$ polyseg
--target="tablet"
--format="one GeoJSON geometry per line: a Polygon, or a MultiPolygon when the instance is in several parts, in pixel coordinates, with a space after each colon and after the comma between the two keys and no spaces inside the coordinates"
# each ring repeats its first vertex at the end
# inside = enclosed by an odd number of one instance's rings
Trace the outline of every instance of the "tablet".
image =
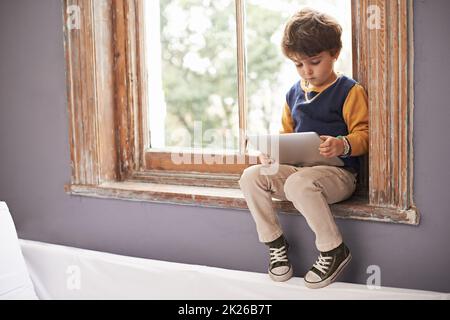
{"type": "Polygon", "coordinates": [[[305,166],[325,165],[336,166],[344,166],[344,162],[338,157],[327,158],[321,155],[319,151],[319,146],[322,142],[318,134],[314,132],[303,132],[301,133],[273,134],[265,135],[251,135],[247,136],[247,146],[249,151],[259,151],[267,155],[274,160],[281,164],[285,164],[305,166]]]}

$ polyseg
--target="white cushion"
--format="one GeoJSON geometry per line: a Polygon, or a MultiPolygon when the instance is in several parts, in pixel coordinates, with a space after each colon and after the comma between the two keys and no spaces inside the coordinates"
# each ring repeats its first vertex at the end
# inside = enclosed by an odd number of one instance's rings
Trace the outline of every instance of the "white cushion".
{"type": "Polygon", "coordinates": [[[15,226],[6,203],[0,201],[0,300],[9,299],[38,299],[28,272],[21,250],[15,226]]]}

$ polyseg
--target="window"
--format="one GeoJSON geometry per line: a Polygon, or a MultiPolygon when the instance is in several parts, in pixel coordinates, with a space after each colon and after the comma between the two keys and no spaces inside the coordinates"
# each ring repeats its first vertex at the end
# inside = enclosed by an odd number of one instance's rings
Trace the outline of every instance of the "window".
{"type": "MultiPolygon", "coordinates": [[[[259,102],[252,98],[251,80],[258,77],[258,64],[252,64],[252,10],[267,10],[273,2],[258,0],[215,1],[220,6],[207,12],[212,17],[220,10],[225,20],[210,27],[221,33],[222,41],[231,42],[222,48],[216,44],[218,62],[208,61],[197,52],[204,39],[195,35],[195,30],[204,32],[201,20],[206,16],[201,7],[188,12],[194,16],[193,24],[188,28],[192,33],[187,44],[177,40],[167,44],[161,35],[185,26],[162,24],[170,29],[155,31],[155,23],[145,26],[144,17],[147,9],[155,18],[170,14],[170,10],[163,11],[177,0],[164,0],[156,7],[158,1],[146,1],[147,8],[142,0],[64,0],[65,37],[71,146],[72,180],[66,188],[72,194],[101,197],[183,203],[239,208],[246,208],[245,201],[237,188],[237,181],[241,171],[255,159],[245,153],[243,134],[248,130],[272,130],[274,126],[269,118],[262,129],[246,125],[262,115],[254,107],[259,102]],[[169,137],[163,127],[168,123],[179,127],[184,119],[175,113],[167,113],[167,121],[152,117],[152,107],[164,107],[161,91],[150,92],[151,85],[163,87],[160,67],[150,63],[147,77],[146,60],[166,61],[186,67],[193,77],[200,74],[214,76],[207,79],[212,84],[207,96],[202,92],[189,103],[190,108],[206,101],[211,105],[224,105],[222,112],[234,112],[231,122],[211,124],[211,128],[230,129],[228,133],[234,141],[230,147],[219,144],[212,162],[205,161],[204,155],[190,145],[181,143],[184,133],[169,137]],[[193,163],[180,165],[172,161],[170,148],[187,148],[193,163]],[[164,46],[175,48],[188,45],[195,49],[182,58],[162,52],[164,46]],[[160,36],[161,49],[154,47],[145,51],[145,38],[153,31],[153,38],[160,36]],[[230,73],[236,77],[237,91],[232,92],[225,81],[230,73]],[[243,26],[245,8],[248,14],[247,53],[245,49],[243,26]],[[244,73],[246,57],[248,62],[248,73],[244,73]],[[159,54],[161,59],[151,58],[159,54]],[[237,105],[241,108],[225,108],[237,105]],[[153,134],[148,134],[148,126],[153,134]]],[[[368,90],[370,114],[370,152],[367,158],[366,172],[362,174],[358,195],[348,201],[332,206],[333,213],[339,217],[413,224],[418,224],[418,213],[413,200],[413,175],[412,125],[413,113],[412,68],[412,3],[408,0],[351,0],[351,8],[353,76],[368,90]]],[[[276,204],[282,211],[292,211],[288,203],[280,202],[276,204]]],[[[215,110],[205,111],[205,121],[213,119],[215,110]]],[[[175,107],[184,106],[174,96],[169,102],[175,107]]],[[[166,87],[172,89],[177,80],[168,78],[166,87]]],[[[203,108],[199,105],[191,112],[200,113],[203,108]]],[[[212,1],[190,1],[206,5],[212,1]]],[[[183,129],[194,130],[189,124],[183,129]]]]}
{"type": "MultiPolygon", "coordinates": [[[[230,160],[225,168],[219,165],[223,160],[222,155],[243,155],[241,147],[245,134],[279,132],[282,108],[287,90],[299,78],[292,62],[281,55],[280,44],[285,22],[294,11],[299,9],[299,1],[291,0],[274,1],[260,0],[228,0],[214,1],[194,0],[189,2],[178,0],[143,1],[145,34],[142,40],[146,48],[147,84],[148,107],[147,125],[143,129],[149,136],[145,159],[147,169],[190,171],[230,172],[234,168],[237,173],[242,172],[242,166],[235,166],[230,160]],[[197,165],[191,165],[195,158],[197,165]]],[[[343,49],[336,68],[351,76],[352,65],[351,18],[351,0],[304,0],[302,6],[312,5],[337,16],[344,27],[343,49]]]]}
{"type": "MultiPolygon", "coordinates": [[[[236,25],[242,26],[242,35],[245,40],[246,65],[238,63],[247,70],[244,86],[248,112],[242,114],[249,134],[279,132],[281,114],[285,93],[298,79],[298,75],[292,63],[281,54],[280,46],[284,25],[290,14],[299,8],[299,0],[270,1],[264,0],[245,0],[245,23],[242,15],[236,16],[235,0],[209,1],[199,0],[187,2],[180,0],[143,1],[144,7],[145,36],[143,40],[147,48],[146,57],[148,80],[147,91],[151,101],[148,107],[148,125],[150,133],[150,148],[171,150],[175,147],[189,149],[195,146],[223,151],[238,151],[239,129],[239,109],[245,108],[238,102],[238,75],[236,25]],[[203,141],[194,141],[196,130],[203,134],[203,141]],[[217,138],[207,142],[208,135],[217,138]]],[[[351,0],[302,1],[304,6],[312,4],[321,10],[327,11],[337,16],[344,28],[343,38],[344,46],[337,64],[337,69],[352,77],[351,0]]]]}

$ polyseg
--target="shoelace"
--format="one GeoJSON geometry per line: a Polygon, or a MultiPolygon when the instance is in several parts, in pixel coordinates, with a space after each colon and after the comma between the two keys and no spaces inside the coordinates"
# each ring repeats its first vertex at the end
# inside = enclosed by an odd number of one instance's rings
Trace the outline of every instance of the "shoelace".
{"type": "Polygon", "coordinates": [[[314,267],[318,270],[325,274],[329,267],[330,267],[331,261],[328,261],[333,259],[333,258],[329,256],[322,256],[322,254],[321,253],[316,262],[313,266],[314,267]]]}
{"type": "Polygon", "coordinates": [[[286,246],[283,246],[279,248],[270,248],[270,264],[272,265],[276,263],[277,262],[288,262],[288,259],[286,250],[286,246]]]}

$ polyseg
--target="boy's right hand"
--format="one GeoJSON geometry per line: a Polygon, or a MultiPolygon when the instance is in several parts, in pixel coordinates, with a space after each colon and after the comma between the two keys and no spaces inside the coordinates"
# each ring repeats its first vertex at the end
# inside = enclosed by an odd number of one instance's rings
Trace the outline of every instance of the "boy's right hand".
{"type": "Polygon", "coordinates": [[[274,160],[266,155],[267,154],[261,153],[260,153],[258,157],[259,160],[262,165],[269,165],[275,162],[274,161],[274,160]]]}

